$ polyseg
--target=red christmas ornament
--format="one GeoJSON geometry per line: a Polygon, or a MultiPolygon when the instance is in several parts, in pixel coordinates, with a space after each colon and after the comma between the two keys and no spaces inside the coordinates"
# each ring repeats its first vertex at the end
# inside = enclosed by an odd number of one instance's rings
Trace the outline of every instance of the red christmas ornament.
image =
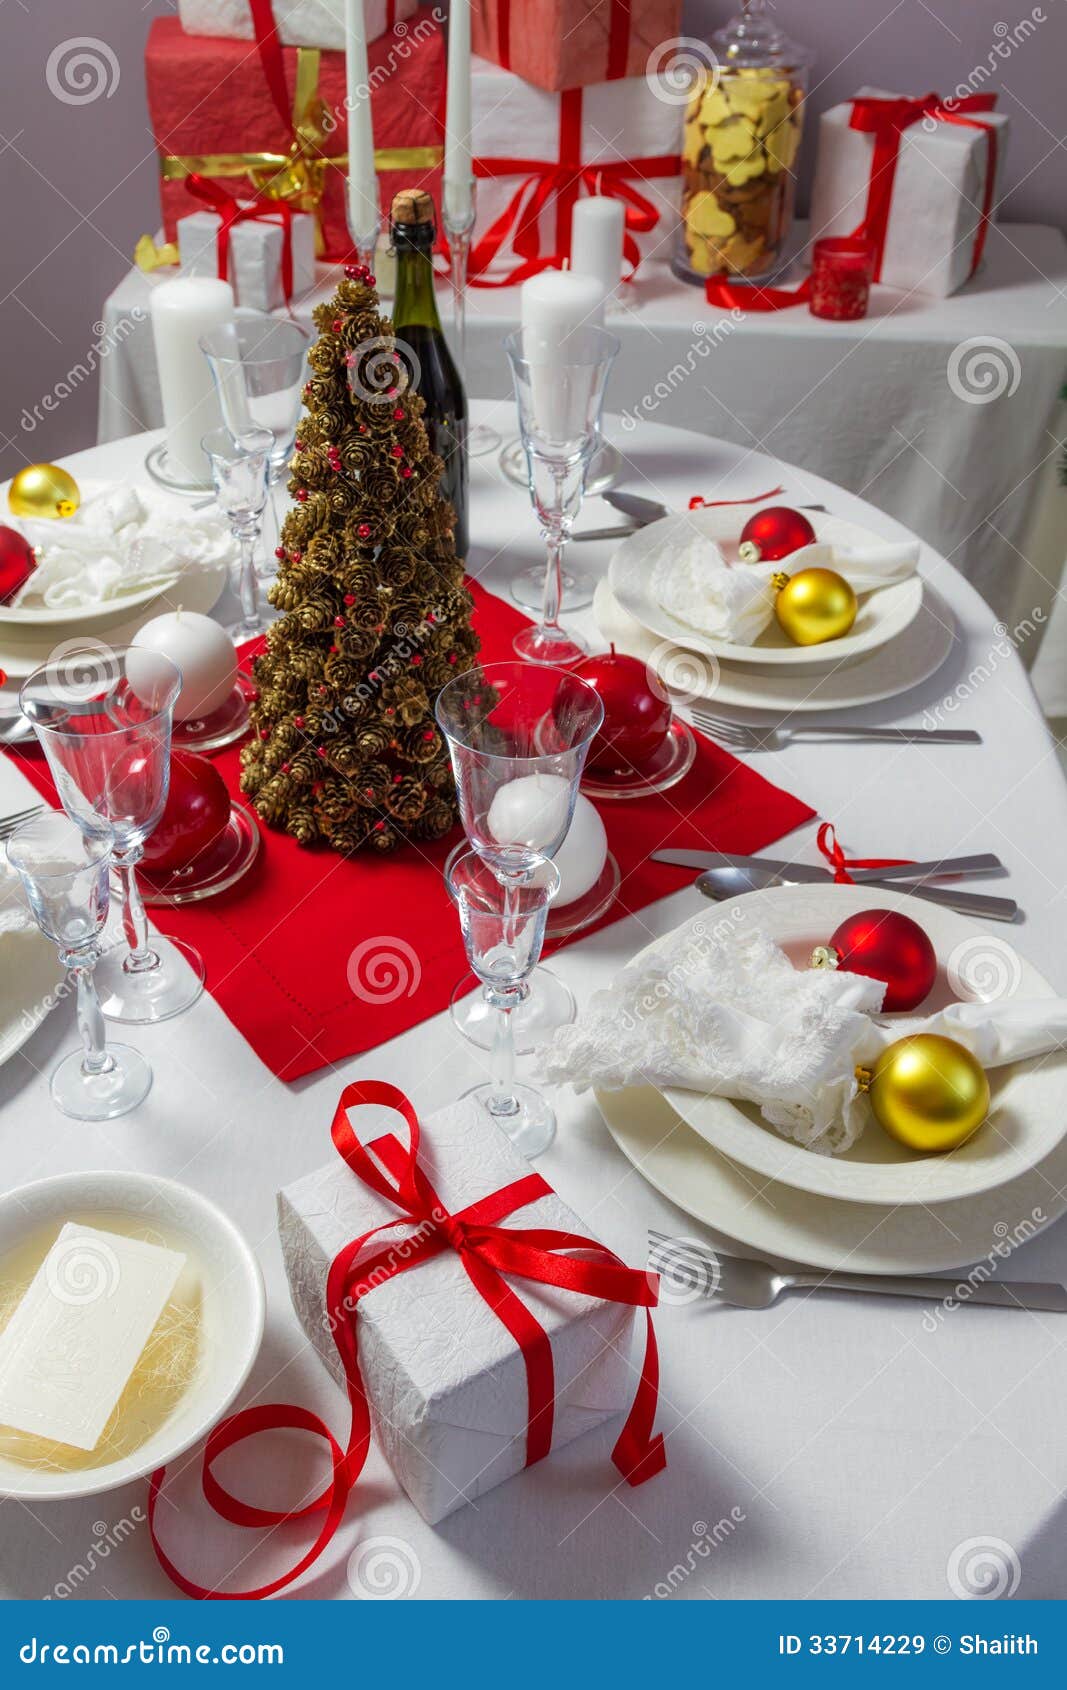
{"type": "Polygon", "coordinates": [[[814,527],[802,513],[785,506],[773,506],[753,514],[746,523],[741,533],[739,554],[745,562],[777,561],[814,542],[816,538],[814,527]]]}
{"type": "MultiPolygon", "coordinates": [[[[641,769],[661,747],[670,729],[672,717],[671,706],[665,697],[651,685],[646,665],[636,658],[616,653],[613,646],[609,653],[588,657],[574,667],[573,673],[596,689],[604,706],[604,721],[593,741],[587,759],[590,768],[605,773],[618,773],[641,769]]],[[[565,681],[560,688],[560,704],[565,706],[567,689],[565,681]]]]}
{"type": "Polygon", "coordinates": [[[144,845],[143,863],[150,872],[168,872],[187,867],[211,848],[226,827],[230,817],[230,798],[223,780],[216,767],[207,758],[182,750],[173,750],[171,758],[169,791],[163,815],[144,845]]]}
{"type": "Polygon", "coordinates": [[[0,525],[0,605],[9,605],[36,568],[36,559],[33,549],[20,532],[7,525],[0,525]]]}
{"type": "Polygon", "coordinates": [[[838,968],[869,978],[885,982],[887,988],[882,1008],[887,1012],[909,1011],[921,1004],[932,989],[937,973],[937,958],[933,945],[924,930],[910,917],[897,911],[874,908],[850,916],[835,930],[827,946],[816,947],[811,960],[813,966],[838,968]]]}
{"type": "Polygon", "coordinates": [[[309,496],[308,490],[304,488],[299,488],[294,495],[298,502],[306,502],[309,496]]]}
{"type": "Polygon", "coordinates": [[[275,548],[274,555],[280,560],[284,560],[286,556],[286,552],[283,546],[280,545],[275,548]]]}

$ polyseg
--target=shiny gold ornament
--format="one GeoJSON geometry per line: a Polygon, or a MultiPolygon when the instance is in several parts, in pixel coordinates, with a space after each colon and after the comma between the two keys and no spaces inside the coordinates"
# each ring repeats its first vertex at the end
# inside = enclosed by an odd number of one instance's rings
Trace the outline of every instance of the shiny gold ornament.
{"type": "Polygon", "coordinates": [[[81,498],[80,491],[74,479],[68,472],[53,464],[37,464],[28,466],[16,474],[12,481],[8,496],[9,508],[14,515],[25,518],[64,518],[72,516],[78,509],[81,498]]]}
{"type": "Polygon", "coordinates": [[[841,637],[850,631],[857,613],[857,598],[851,586],[837,571],[812,566],[791,576],[780,570],[771,577],[771,585],[776,589],[775,611],[779,624],[797,645],[813,645],[841,637]]]}
{"type": "Polygon", "coordinates": [[[889,1135],[912,1150],[933,1153],[949,1151],[964,1143],[986,1119],[991,1096],[986,1074],[978,1061],[961,1043],[941,1035],[920,1033],[897,1040],[880,1053],[871,1070],[857,1069],[856,1077],[862,1090],[867,1090],[874,1116],[889,1135]]]}

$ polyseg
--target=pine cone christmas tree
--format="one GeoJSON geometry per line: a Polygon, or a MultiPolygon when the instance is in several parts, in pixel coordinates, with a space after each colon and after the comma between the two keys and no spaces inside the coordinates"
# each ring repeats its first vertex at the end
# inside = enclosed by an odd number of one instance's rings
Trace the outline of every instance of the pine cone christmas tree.
{"type": "Polygon", "coordinates": [[[242,784],[262,818],[308,845],[323,843],[339,851],[390,850],[408,839],[435,839],[448,831],[458,817],[448,753],[432,713],[436,695],[447,682],[471,666],[479,645],[470,623],[472,603],[452,540],[454,514],[440,492],[441,461],[431,452],[421,418],[424,402],[406,387],[406,373],[392,342],[392,324],[380,315],[371,274],[359,265],[349,266],[332,300],[314,311],[319,337],[309,353],[311,371],[288,484],[294,503],[282,526],[279,571],[268,597],[283,614],[268,630],[266,651],[253,665],[258,694],[251,708],[253,737],[242,754],[242,784]]]}

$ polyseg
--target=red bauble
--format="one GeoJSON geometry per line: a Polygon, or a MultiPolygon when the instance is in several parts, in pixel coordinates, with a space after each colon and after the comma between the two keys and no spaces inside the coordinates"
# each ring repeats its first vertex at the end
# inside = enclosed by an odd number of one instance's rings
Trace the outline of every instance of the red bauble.
{"type": "Polygon", "coordinates": [[[887,983],[883,1009],[892,1012],[913,1010],[925,999],[933,987],[937,971],[937,957],[932,943],[922,928],[907,915],[889,909],[871,909],[853,915],[840,924],[831,937],[830,948],[836,956],[837,966],[850,972],[887,983]]]}
{"type": "Polygon", "coordinates": [[[616,653],[613,646],[610,653],[590,656],[574,666],[572,672],[596,689],[604,706],[604,721],[593,741],[587,759],[590,769],[603,773],[640,771],[662,745],[670,729],[672,717],[671,706],[665,695],[651,684],[647,666],[637,658],[616,653]]]}
{"type": "Polygon", "coordinates": [[[754,548],[752,556],[744,554],[747,561],[777,561],[814,542],[816,538],[813,526],[802,513],[788,507],[770,507],[756,513],[746,522],[740,537],[742,546],[754,548]]]}
{"type": "Polygon", "coordinates": [[[230,797],[217,768],[207,758],[182,750],[173,750],[171,759],[169,792],[163,816],[145,843],[143,864],[151,872],[171,872],[188,866],[211,847],[228,824],[230,813],[230,797]]]}
{"type": "Polygon", "coordinates": [[[36,559],[33,549],[20,532],[8,525],[0,525],[0,605],[9,605],[36,568],[36,559]]]}

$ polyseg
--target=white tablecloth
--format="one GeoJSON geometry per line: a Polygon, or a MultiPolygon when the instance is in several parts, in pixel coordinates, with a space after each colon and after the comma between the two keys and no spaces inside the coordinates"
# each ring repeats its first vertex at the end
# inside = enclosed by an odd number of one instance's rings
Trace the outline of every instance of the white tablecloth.
{"type": "MultiPolygon", "coordinates": [[[[1006,225],[991,229],[983,270],[964,290],[944,301],[875,288],[871,316],[860,323],[823,323],[803,308],[736,318],[706,305],[702,292],[679,282],[662,263],[648,263],[608,324],[623,340],[608,396],[613,409],[629,405],[630,421],[656,420],[728,440],[751,452],[764,451],[834,480],[921,533],[972,580],[1010,630],[1029,618],[1016,640],[1029,667],[1045,632],[1067,552],[1067,493],[1056,475],[1064,429],[1060,392],[1067,374],[1067,246],[1060,231],[1046,226],[1006,225]]],[[[98,438],[103,442],[162,422],[146,307],[152,282],[133,270],[105,303],[108,355],[102,360],[98,438]]],[[[468,389],[479,397],[506,398],[511,389],[499,342],[517,324],[517,291],[474,289],[470,293],[468,389]]],[[[1067,616],[1041,678],[1041,694],[1050,714],[1067,713],[1067,616]]],[[[331,287],[333,273],[294,310],[302,321],[331,287]]],[[[693,492],[704,487],[703,466],[696,460],[693,492]]]]}
{"type": "MultiPolygon", "coordinates": [[[[826,1295],[756,1314],[701,1306],[663,1309],[659,1321],[669,1470],[636,1492],[620,1485],[608,1459],[615,1428],[595,1432],[431,1530],[416,1516],[375,1451],[332,1548],[301,1594],[347,1598],[345,1564],[358,1540],[389,1536],[418,1558],[421,1597],[818,1597],[949,1598],[946,1562],[965,1540],[1003,1538],[1022,1558],[1021,1596],[1063,1597],[1062,1516],[1067,1450],[1062,1432],[1067,1326],[1060,1317],[966,1308],[927,1333],[921,1303],[826,1295]],[[693,1548],[726,1520],[710,1553],[693,1548]]],[[[365,1056],[285,1087],[263,1068],[208,995],[184,1018],[129,1035],[152,1060],[157,1082],[138,1112],[101,1128],[75,1124],[51,1109],[46,1076],[74,1035],[68,1003],[0,1071],[0,1125],[5,1181],[12,1186],[64,1168],[138,1167],[186,1181],[221,1203],[256,1246],[267,1281],[268,1315],[265,1344],[248,1393],[315,1407],[343,1436],[345,1404],[302,1338],[288,1300],[273,1220],[277,1187],[330,1158],[329,1122],[341,1084],[358,1075],[399,1083],[426,1112],[479,1078],[479,1058],[440,1016],[365,1056]]],[[[1062,988],[1065,983],[1063,885],[1067,792],[1020,661],[1009,653],[975,689],[956,720],[981,729],[985,745],[876,752],[861,746],[798,746],[760,759],[760,770],[814,804],[854,853],[921,856],[989,848],[1003,855],[1028,920],[1007,936],[1062,988]]],[[[611,1143],[591,1100],[558,1095],[559,1139],[538,1166],[590,1227],[631,1262],[643,1262],[647,1226],[691,1233],[694,1225],[647,1187],[611,1143]]],[[[30,1510],[5,1502],[0,1540],[3,1595],[42,1597],[68,1578],[109,1524],[139,1519],[144,1485],[85,1501],[30,1510]]],[[[779,466],[681,431],[649,426],[633,450],[632,485],[652,485],[670,503],[709,480],[741,492],[773,482],[779,466]]],[[[525,499],[483,462],[474,467],[472,568],[492,585],[539,554],[525,499]]],[[[945,561],[925,550],[922,566],[951,605],[963,638],[952,667],[913,694],[862,713],[870,721],[919,722],[925,709],[980,662],[993,640],[991,612],[945,561]]],[[[686,890],[564,951],[554,963],[582,1002],[652,936],[672,929],[695,907],[686,890]]],[[[158,1598],[171,1594],[140,1523],[76,1589],[77,1596],[158,1598]]],[[[164,1509],[166,1539],[202,1577],[224,1566],[208,1546],[217,1528],[231,1566],[247,1553],[253,1535],[205,1523],[202,1502],[195,1516],[164,1509]]],[[[1012,1255],[1011,1277],[1067,1278],[1067,1226],[1062,1222],[1012,1255]]],[[[789,500],[818,501],[890,535],[893,523],[811,474],[786,472],[789,500]]],[[[72,458],[75,474],[138,476],[146,442],[139,439],[72,458]]],[[[283,1499],[286,1465],[303,1457],[276,1437],[258,1481],[238,1485],[248,1499],[283,1499]]],[[[813,826],[789,846],[816,861],[813,826]]],[[[191,1469],[175,1493],[184,1510],[194,1499],[191,1469]]],[[[246,1562],[240,1576],[257,1583],[263,1563],[246,1562]]],[[[293,1549],[288,1528],[275,1548],[293,1549]]]]}

